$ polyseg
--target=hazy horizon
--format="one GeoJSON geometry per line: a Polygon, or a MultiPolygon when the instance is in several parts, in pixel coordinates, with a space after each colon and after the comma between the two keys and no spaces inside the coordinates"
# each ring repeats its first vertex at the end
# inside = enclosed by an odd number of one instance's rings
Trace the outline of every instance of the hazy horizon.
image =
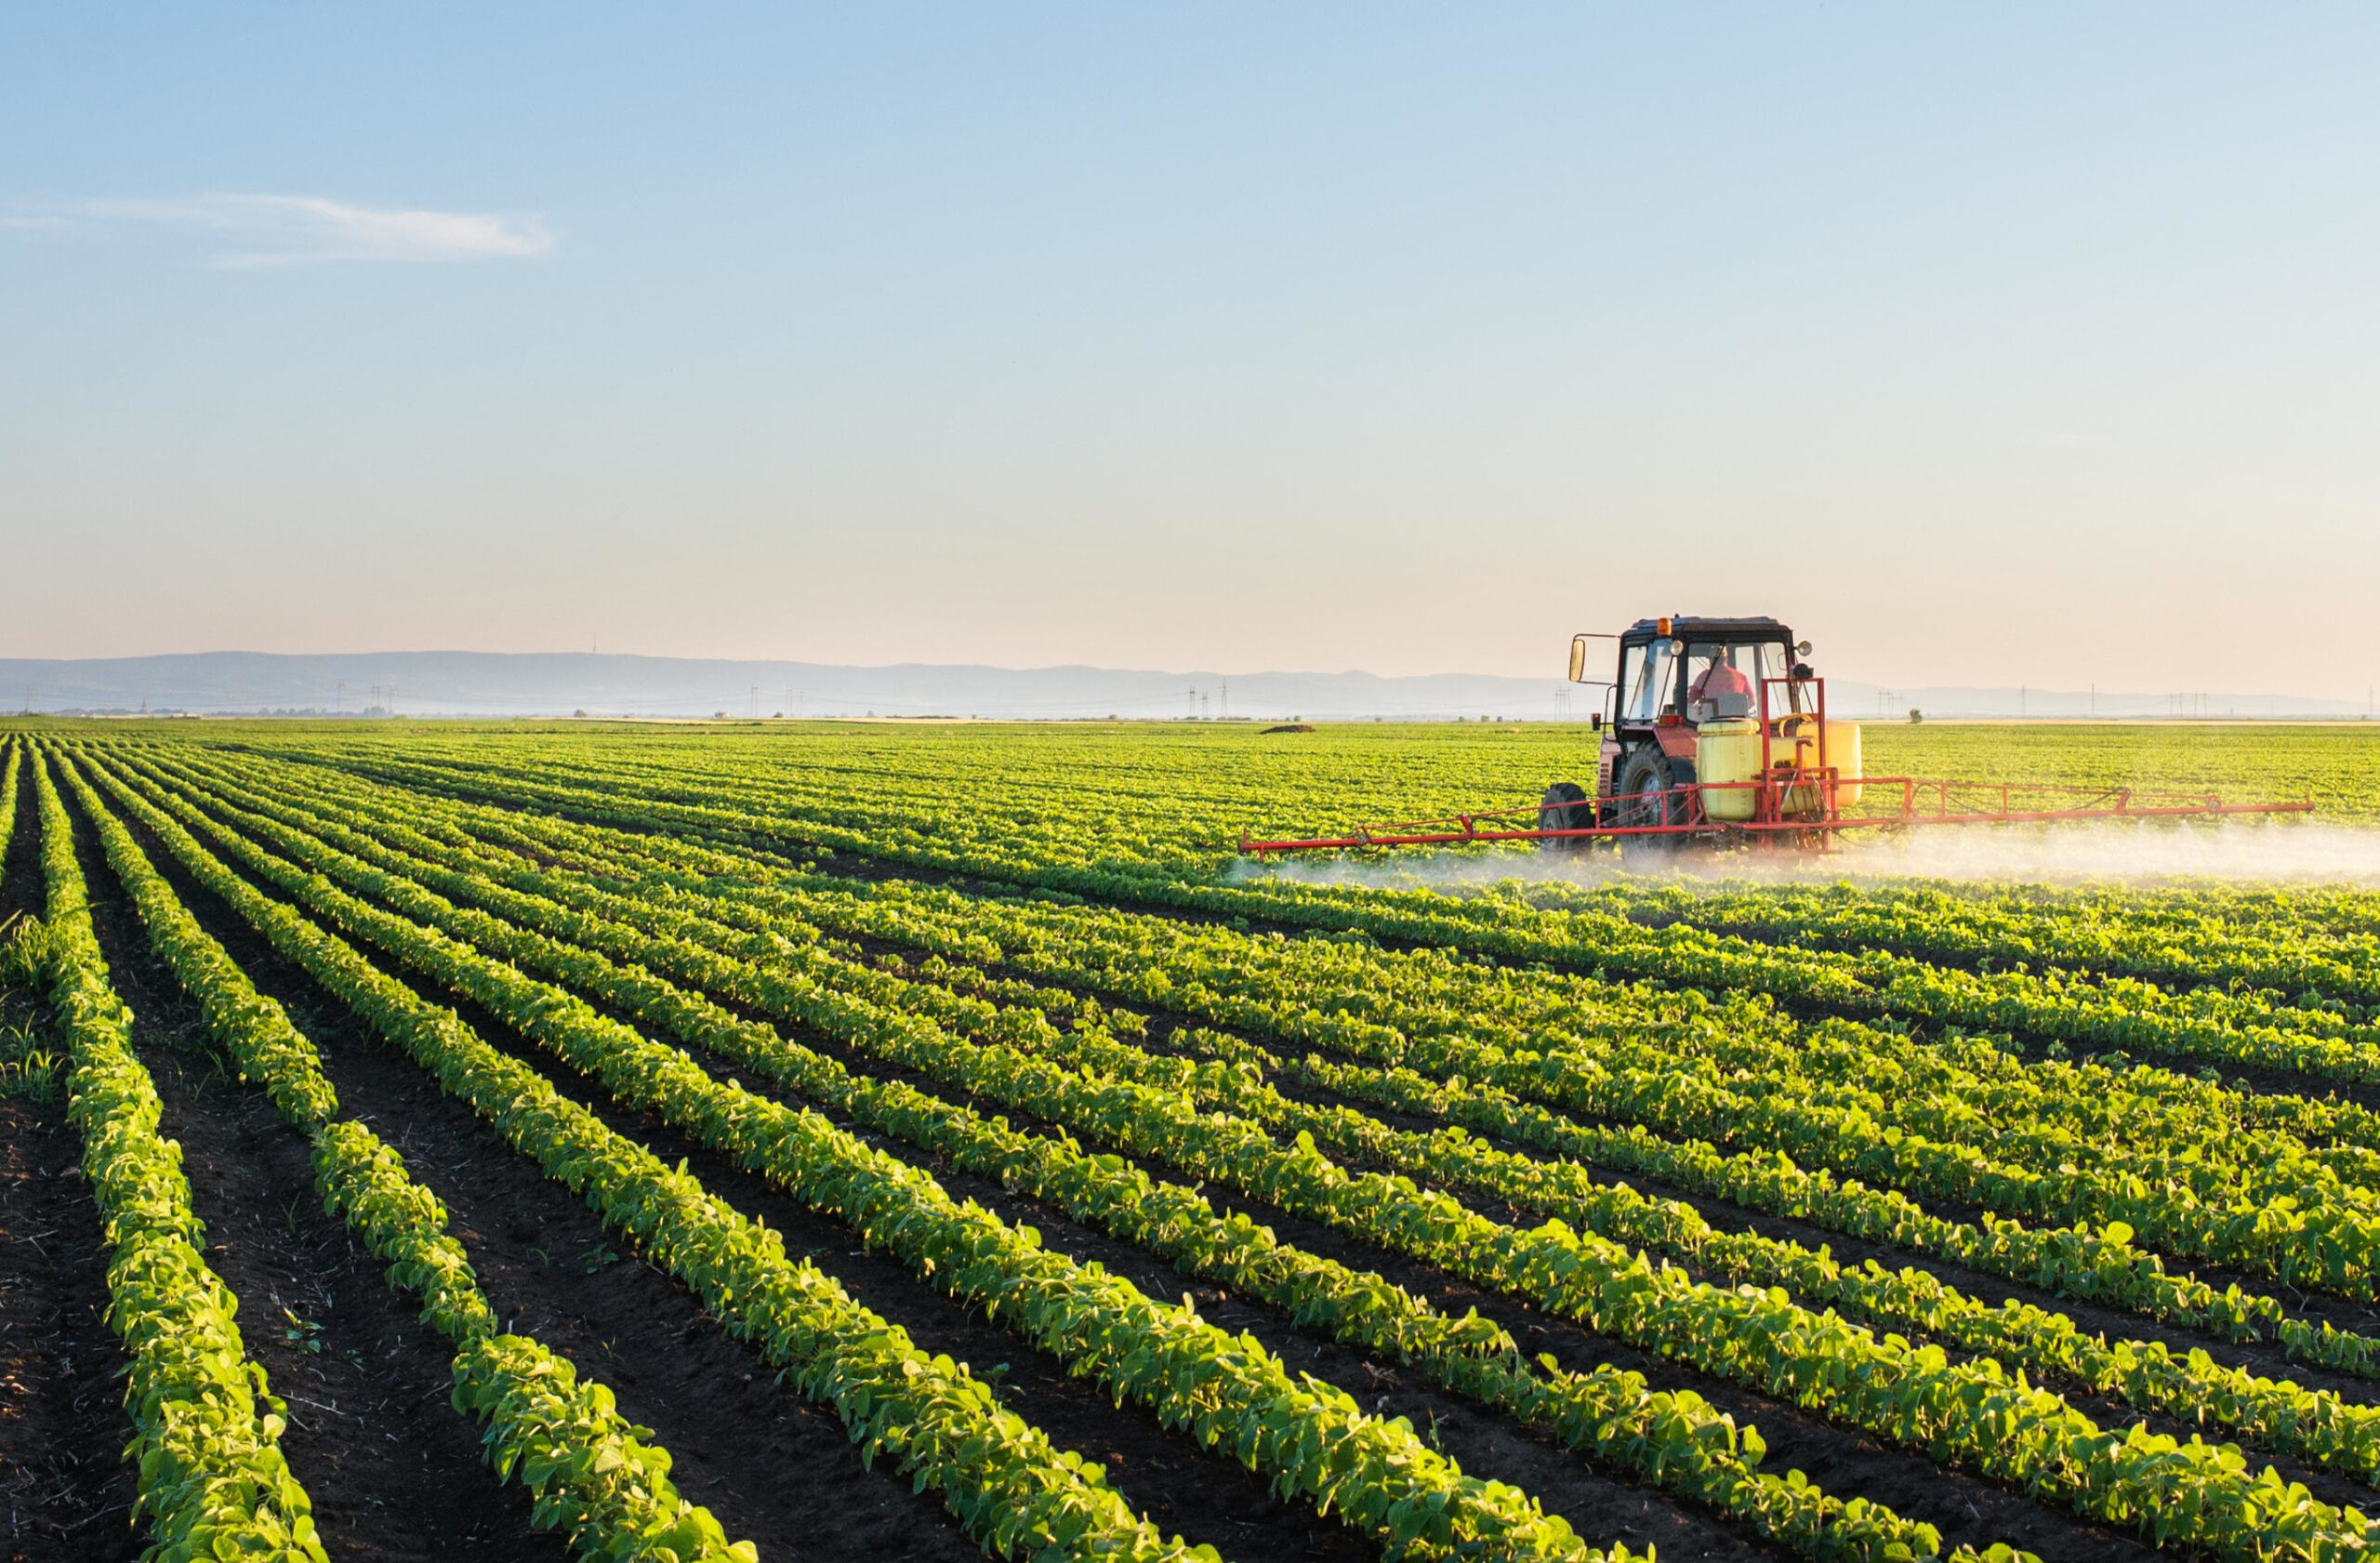
{"type": "MultiPolygon", "coordinates": [[[[1516,677],[1459,672],[1383,677],[1362,669],[1217,673],[1214,669],[910,664],[890,666],[657,658],[632,654],[386,652],[311,656],[241,651],[62,662],[0,657],[0,709],[53,712],[357,712],[366,708],[415,716],[592,715],[922,715],[1034,718],[1424,720],[1579,721],[1596,706],[1599,692],[1571,687],[1555,676],[1516,677]]],[[[2371,720],[2372,701],[2335,701],[2254,689],[2188,692],[1971,686],[1885,687],[1839,674],[1827,680],[1831,711],[1863,720],[1898,722],[1916,708],[1930,721],[2015,718],[2371,720]]]]}
{"type": "Polygon", "coordinates": [[[1880,684],[2261,690],[2355,702],[2380,678],[2379,310],[2380,16],[2367,9],[1567,7],[1143,9],[420,7],[384,16],[253,5],[141,15],[24,7],[0,20],[0,552],[14,581],[0,657],[131,656],[234,643],[298,655],[435,645],[823,662],[1556,675],[1568,637],[1658,613],[1775,613],[1818,644],[1820,670],[1880,684]]]}

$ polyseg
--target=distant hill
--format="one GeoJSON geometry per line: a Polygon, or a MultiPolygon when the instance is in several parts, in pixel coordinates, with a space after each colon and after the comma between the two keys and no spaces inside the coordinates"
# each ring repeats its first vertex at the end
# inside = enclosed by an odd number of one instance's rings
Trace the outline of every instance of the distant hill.
{"type": "MultiPolygon", "coordinates": [[[[1542,721],[1585,717],[1591,696],[1559,680],[1457,674],[1386,678],[1364,672],[1274,672],[1245,675],[1067,667],[1025,669],[911,664],[874,667],[566,653],[403,652],[323,656],[214,652],[126,658],[0,660],[0,711],[363,714],[371,707],[406,716],[936,716],[1025,719],[1229,717],[1272,720],[1443,720],[1458,717],[1542,721]]],[[[1931,717],[2357,716],[2355,703],[2224,694],[2198,697],[1971,688],[1886,689],[1849,680],[1830,680],[1831,704],[1847,716],[1903,718],[1913,705],[1931,717]]]]}

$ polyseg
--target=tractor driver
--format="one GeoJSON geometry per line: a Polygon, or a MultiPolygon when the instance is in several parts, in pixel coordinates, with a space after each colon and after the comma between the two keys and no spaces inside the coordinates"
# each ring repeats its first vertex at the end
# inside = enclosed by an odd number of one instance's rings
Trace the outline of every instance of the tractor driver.
{"type": "Polygon", "coordinates": [[[1733,664],[1731,648],[1714,654],[1710,666],[1693,681],[1688,691],[1687,712],[1693,721],[1731,720],[1749,717],[1754,709],[1755,695],[1752,680],[1733,664]]]}

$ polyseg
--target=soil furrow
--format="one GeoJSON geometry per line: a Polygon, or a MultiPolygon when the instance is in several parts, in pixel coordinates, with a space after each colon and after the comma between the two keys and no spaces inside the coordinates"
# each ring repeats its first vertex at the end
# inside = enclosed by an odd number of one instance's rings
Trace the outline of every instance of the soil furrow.
{"type": "Polygon", "coordinates": [[[205,1257],[239,1300],[242,1339],[289,1409],[282,1447],[310,1497],[326,1548],[378,1558],[565,1559],[562,1538],[532,1529],[527,1490],[499,1481],[481,1458],[477,1428],[450,1404],[452,1348],[388,1285],[382,1265],[321,1207],[306,1138],[281,1119],[261,1090],[240,1083],[210,1041],[196,1006],[148,947],[145,932],[82,820],[77,838],[96,925],[113,985],[136,1014],[134,1040],[165,1106],[160,1133],[179,1143],[193,1205],[206,1226],[205,1257]]]}

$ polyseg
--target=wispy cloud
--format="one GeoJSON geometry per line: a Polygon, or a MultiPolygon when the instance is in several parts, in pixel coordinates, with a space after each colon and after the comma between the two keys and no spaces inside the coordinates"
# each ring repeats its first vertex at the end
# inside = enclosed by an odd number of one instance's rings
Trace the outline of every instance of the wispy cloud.
{"type": "Polygon", "coordinates": [[[144,230],[202,236],[221,246],[210,258],[218,265],[250,268],[341,261],[424,262],[525,258],[545,255],[556,245],[552,232],[535,216],[367,207],[320,197],[240,193],[212,193],[179,197],[86,199],[22,208],[0,218],[0,226],[26,230],[103,232],[144,230]]]}

